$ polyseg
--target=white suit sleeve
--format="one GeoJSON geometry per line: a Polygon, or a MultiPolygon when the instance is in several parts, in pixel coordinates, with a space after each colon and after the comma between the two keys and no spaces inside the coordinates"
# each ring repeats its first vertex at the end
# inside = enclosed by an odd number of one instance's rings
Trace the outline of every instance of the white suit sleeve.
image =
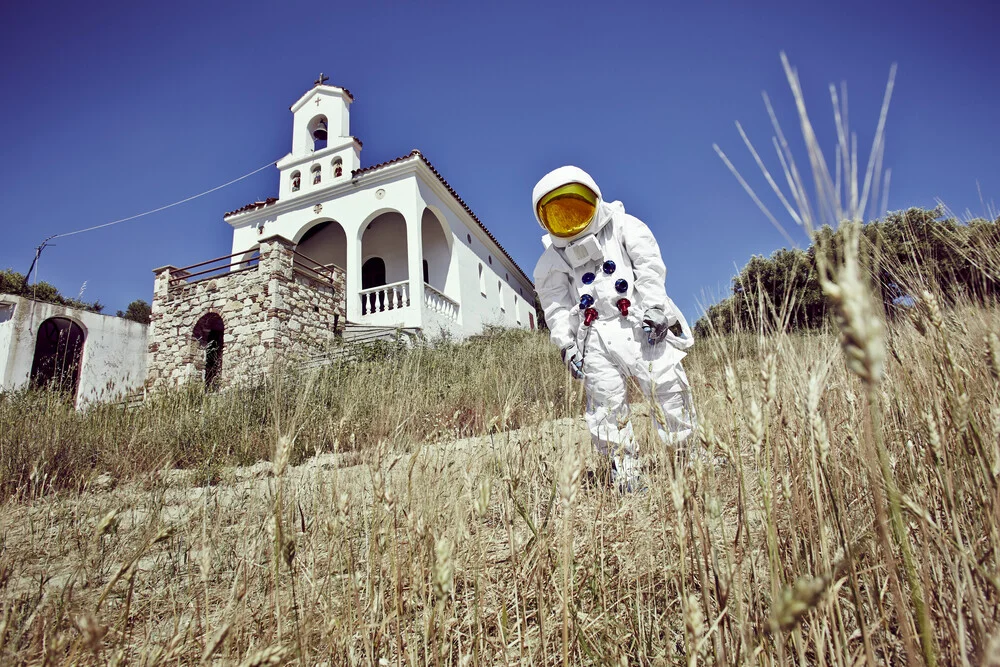
{"type": "Polygon", "coordinates": [[[661,256],[657,241],[648,226],[640,220],[630,215],[625,215],[620,234],[625,251],[632,263],[634,275],[634,292],[638,297],[639,314],[652,307],[662,308],[669,318],[670,313],[666,312],[668,301],[665,288],[666,268],[661,256]]]}
{"type": "Polygon", "coordinates": [[[546,324],[549,328],[551,341],[561,349],[576,341],[576,333],[572,308],[576,306],[576,299],[573,293],[570,276],[564,271],[560,260],[552,255],[552,251],[548,250],[542,254],[535,268],[534,275],[535,285],[540,304],[544,312],[546,324]]]}

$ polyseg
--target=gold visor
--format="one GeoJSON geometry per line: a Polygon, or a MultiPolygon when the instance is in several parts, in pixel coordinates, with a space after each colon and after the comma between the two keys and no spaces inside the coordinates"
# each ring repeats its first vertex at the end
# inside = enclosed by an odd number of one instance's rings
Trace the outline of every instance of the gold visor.
{"type": "Polygon", "coordinates": [[[537,206],[538,219],[553,236],[564,238],[575,236],[587,228],[595,214],[597,205],[597,196],[590,188],[578,183],[571,183],[554,190],[542,197],[537,206]]]}

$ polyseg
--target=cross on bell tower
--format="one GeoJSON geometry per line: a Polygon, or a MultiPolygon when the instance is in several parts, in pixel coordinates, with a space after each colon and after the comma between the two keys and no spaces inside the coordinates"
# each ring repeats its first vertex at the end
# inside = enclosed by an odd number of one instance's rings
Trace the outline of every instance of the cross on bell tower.
{"type": "Polygon", "coordinates": [[[359,151],[361,145],[350,135],[350,106],[353,100],[349,91],[333,83],[326,73],[320,72],[309,89],[290,107],[293,116],[291,161],[286,169],[283,162],[279,166],[283,178],[280,196],[285,197],[293,192],[306,191],[306,183],[324,186],[340,176],[360,167],[359,151]],[[304,164],[299,160],[320,160],[314,163],[304,164]],[[319,169],[319,176],[317,181],[314,169],[319,169]],[[299,187],[292,190],[296,182],[299,187]],[[321,158],[314,158],[317,153],[321,158]]]}

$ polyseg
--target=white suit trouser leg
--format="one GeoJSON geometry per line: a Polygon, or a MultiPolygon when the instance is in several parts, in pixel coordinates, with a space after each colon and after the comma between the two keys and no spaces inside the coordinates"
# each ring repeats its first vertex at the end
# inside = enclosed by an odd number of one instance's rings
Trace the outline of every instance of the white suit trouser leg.
{"type": "Polygon", "coordinates": [[[592,334],[586,351],[584,365],[587,402],[586,419],[596,450],[603,455],[621,455],[638,456],[638,446],[629,416],[625,381],[628,376],[635,377],[644,395],[653,399],[660,411],[654,410],[651,417],[658,436],[664,443],[676,447],[682,446],[695,429],[695,415],[689,384],[683,367],[664,351],[665,342],[653,347],[635,340],[618,341],[613,350],[598,336],[592,334]]]}

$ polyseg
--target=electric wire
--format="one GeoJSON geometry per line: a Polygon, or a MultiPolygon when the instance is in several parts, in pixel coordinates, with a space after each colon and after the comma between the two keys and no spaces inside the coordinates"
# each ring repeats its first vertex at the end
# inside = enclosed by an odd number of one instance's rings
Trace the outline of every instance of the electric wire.
{"type": "Polygon", "coordinates": [[[141,213],[109,222],[73,231],[56,234],[50,237],[50,239],[66,237],[108,227],[136,219],[162,211],[180,205],[222,189],[245,179],[275,165],[277,160],[268,163],[242,176],[210,189],[175,202],[141,213]]]}
{"type": "Polygon", "coordinates": [[[116,220],[85,228],[51,235],[45,239],[36,247],[35,257],[24,279],[24,285],[27,286],[32,273],[36,268],[41,253],[51,240],[75,235],[112,226],[140,218],[172,208],[217,191],[250,177],[277,164],[277,160],[268,163],[246,174],[210,189],[166,205],[137,214],[116,220]]]}

